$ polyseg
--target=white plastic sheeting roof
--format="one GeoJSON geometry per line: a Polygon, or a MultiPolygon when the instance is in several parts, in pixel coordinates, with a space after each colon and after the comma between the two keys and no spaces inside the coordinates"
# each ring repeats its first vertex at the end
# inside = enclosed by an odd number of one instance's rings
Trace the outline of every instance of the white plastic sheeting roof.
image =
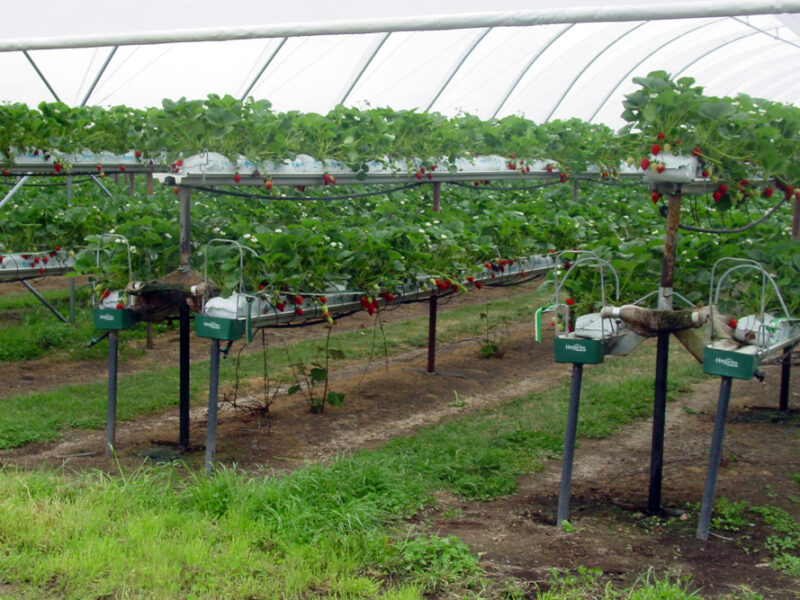
{"type": "Polygon", "coordinates": [[[622,96],[634,89],[632,78],[656,70],[693,77],[712,95],[746,94],[796,104],[800,98],[800,16],[800,1],[713,1],[610,7],[596,0],[563,0],[555,10],[540,0],[496,0],[490,4],[473,0],[386,3],[358,0],[280,2],[243,0],[110,3],[104,0],[42,1],[5,6],[0,27],[0,101],[33,104],[58,98],[68,104],[155,106],[164,98],[201,98],[211,93],[268,98],[279,111],[325,112],[336,104],[428,109],[450,114],[463,111],[485,118],[520,113],[537,122],[574,117],[619,126],[622,96]],[[544,25],[496,26],[517,17],[530,23],[531,11],[540,11],[544,25]],[[173,40],[215,37],[249,37],[265,34],[276,36],[228,41],[177,42],[173,40]],[[671,19],[665,17],[682,14],[715,14],[707,17],[671,19]],[[370,33],[321,33],[366,30],[370,33]]]}

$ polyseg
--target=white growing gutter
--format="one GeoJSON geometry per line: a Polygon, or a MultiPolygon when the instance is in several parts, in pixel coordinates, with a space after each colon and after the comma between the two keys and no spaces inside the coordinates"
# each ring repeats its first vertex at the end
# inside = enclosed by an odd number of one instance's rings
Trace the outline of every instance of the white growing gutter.
{"type": "Polygon", "coordinates": [[[137,33],[98,34],[60,37],[0,40],[0,52],[52,49],[106,47],[111,46],[146,45],[170,43],[237,40],[391,32],[450,30],[495,27],[520,27],[553,24],[646,21],[800,13],[800,0],[752,0],[722,1],[706,0],[693,3],[672,3],[644,6],[634,5],[603,7],[583,7],[423,16],[419,17],[399,17],[383,19],[341,20],[312,23],[300,23],[157,31],[137,33]]]}

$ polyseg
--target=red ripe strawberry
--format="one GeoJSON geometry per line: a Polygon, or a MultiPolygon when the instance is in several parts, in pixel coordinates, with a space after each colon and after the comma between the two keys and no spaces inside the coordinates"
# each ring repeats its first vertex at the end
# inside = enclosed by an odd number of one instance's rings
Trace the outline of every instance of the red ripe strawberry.
{"type": "Polygon", "coordinates": [[[739,185],[744,187],[749,185],[750,183],[749,181],[745,179],[741,179],[739,183],[739,185]]]}
{"type": "Polygon", "coordinates": [[[296,307],[295,311],[296,315],[301,316],[303,316],[304,312],[302,308],[300,307],[296,307]]]}
{"type": "Polygon", "coordinates": [[[38,256],[34,258],[33,264],[38,264],[40,261],[40,256],[39,258],[38,256]]]}
{"type": "Polygon", "coordinates": [[[273,186],[273,182],[270,180],[265,180],[265,181],[264,185],[267,192],[271,191],[271,190],[273,186]]]}
{"type": "Polygon", "coordinates": [[[467,280],[469,283],[473,283],[474,281],[474,276],[469,276],[468,275],[467,280]]]}
{"type": "Polygon", "coordinates": [[[601,176],[602,179],[607,179],[608,177],[608,172],[606,171],[602,171],[601,176]]]}
{"type": "Polygon", "coordinates": [[[3,257],[1,254],[0,256],[0,263],[1,265],[3,261],[3,257]]]}
{"type": "Polygon", "coordinates": [[[97,163],[96,168],[98,172],[102,172],[103,168],[102,164],[98,164],[97,163]]]}
{"type": "Polygon", "coordinates": [[[177,161],[176,159],[175,165],[178,167],[182,167],[183,163],[183,161],[182,159],[178,159],[177,161]]]}
{"type": "Polygon", "coordinates": [[[326,186],[331,184],[332,182],[332,178],[330,174],[326,173],[323,176],[323,182],[326,186]]]}
{"type": "Polygon", "coordinates": [[[546,169],[548,173],[552,173],[554,169],[553,165],[547,165],[546,169]]]}
{"type": "Polygon", "coordinates": [[[524,277],[526,274],[527,273],[523,270],[520,271],[520,276],[524,277]]]}
{"type": "Polygon", "coordinates": [[[279,302],[275,304],[275,307],[278,311],[283,312],[285,309],[285,303],[281,302],[279,302]]]}
{"type": "Polygon", "coordinates": [[[650,166],[650,160],[647,158],[642,158],[640,164],[641,169],[643,170],[647,170],[650,166]]]}
{"type": "Polygon", "coordinates": [[[420,180],[423,178],[423,174],[419,171],[415,173],[415,177],[419,180],[420,180]]]}
{"type": "Polygon", "coordinates": [[[121,172],[125,172],[126,168],[125,165],[120,165],[119,169],[121,172]]]}
{"type": "Polygon", "coordinates": [[[177,195],[180,193],[180,187],[176,186],[172,190],[174,194],[177,195]]]}
{"type": "Polygon", "coordinates": [[[322,304],[326,304],[327,303],[326,298],[325,296],[320,296],[319,298],[319,302],[322,304]]]}
{"type": "Polygon", "coordinates": [[[723,184],[721,184],[718,186],[718,190],[723,194],[727,193],[728,189],[729,189],[727,185],[723,184]]]}
{"type": "Polygon", "coordinates": [[[392,293],[386,293],[385,298],[387,302],[388,303],[392,303],[395,298],[394,294],[392,293]]]}
{"type": "Polygon", "coordinates": [[[360,303],[362,306],[362,307],[366,308],[370,303],[367,297],[366,296],[362,296],[360,299],[360,303]]]}
{"type": "Polygon", "coordinates": [[[565,303],[569,306],[574,306],[576,302],[575,301],[573,298],[569,297],[565,300],[565,303]]]}
{"type": "Polygon", "coordinates": [[[719,202],[722,199],[723,195],[720,191],[715,191],[712,195],[713,199],[715,203],[719,202]]]}
{"type": "Polygon", "coordinates": [[[488,269],[492,269],[492,263],[490,262],[486,262],[484,266],[488,269]]]}
{"type": "Polygon", "coordinates": [[[665,139],[665,134],[662,132],[658,132],[656,137],[657,137],[658,140],[662,140],[665,139]]]}
{"type": "Polygon", "coordinates": [[[242,178],[240,174],[238,173],[236,173],[233,177],[234,182],[238,184],[241,180],[242,178]]]}
{"type": "Polygon", "coordinates": [[[762,192],[763,196],[767,198],[771,198],[772,197],[774,192],[773,188],[769,187],[765,188],[764,188],[762,192]]]}
{"type": "Polygon", "coordinates": [[[10,171],[7,169],[3,169],[2,174],[5,176],[10,176],[10,171]]]}
{"type": "Polygon", "coordinates": [[[109,289],[105,289],[102,294],[101,297],[101,299],[105,299],[110,295],[110,291],[109,289]]]}
{"type": "Polygon", "coordinates": [[[657,172],[659,173],[663,173],[663,172],[666,168],[666,166],[662,163],[660,163],[657,167],[657,172]]]}
{"type": "Polygon", "coordinates": [[[733,329],[735,329],[737,327],[738,323],[737,319],[732,317],[731,317],[728,322],[727,325],[733,329]]]}
{"type": "Polygon", "coordinates": [[[303,300],[302,296],[298,295],[296,295],[293,300],[294,303],[299,305],[302,304],[303,304],[303,300]]]}
{"type": "Polygon", "coordinates": [[[660,193],[654,191],[654,192],[651,193],[651,200],[653,204],[657,204],[661,197],[660,193]]]}
{"type": "Polygon", "coordinates": [[[368,304],[366,308],[367,308],[368,313],[370,316],[374,314],[375,310],[375,308],[372,304],[368,304]]]}
{"type": "Polygon", "coordinates": [[[703,178],[708,178],[710,175],[709,171],[707,170],[703,170],[701,174],[703,178]]]}
{"type": "Polygon", "coordinates": [[[136,150],[135,153],[135,158],[140,159],[142,156],[142,151],[140,150],[136,150]]]}
{"type": "Polygon", "coordinates": [[[474,182],[473,180],[473,185],[476,187],[480,185],[480,182],[476,180],[474,182]]]}
{"type": "Polygon", "coordinates": [[[49,259],[48,258],[47,256],[46,256],[42,258],[42,262],[45,264],[47,264],[49,259]]]}
{"type": "Polygon", "coordinates": [[[567,181],[567,177],[566,173],[562,172],[561,172],[559,176],[560,180],[562,183],[567,181]]]}
{"type": "Polygon", "coordinates": [[[695,146],[692,151],[692,156],[699,157],[703,154],[698,146],[695,146]]]}
{"type": "Polygon", "coordinates": [[[433,174],[429,172],[427,175],[427,178],[430,180],[434,179],[433,178],[433,174]]]}
{"type": "Polygon", "coordinates": [[[37,149],[38,150],[34,150],[34,156],[38,156],[40,153],[41,152],[37,149]]]}
{"type": "Polygon", "coordinates": [[[257,287],[258,290],[261,291],[265,288],[264,284],[259,284],[257,287]]]}
{"type": "Polygon", "coordinates": [[[62,170],[62,164],[59,162],[55,162],[53,165],[53,167],[56,173],[60,173],[62,170]]]}
{"type": "Polygon", "coordinates": [[[662,147],[658,144],[653,144],[651,147],[651,151],[652,155],[657,156],[660,152],[662,147]]]}
{"type": "Polygon", "coordinates": [[[511,170],[516,170],[517,168],[517,166],[515,162],[508,162],[507,165],[508,169],[511,170]]]}
{"type": "Polygon", "coordinates": [[[61,247],[56,245],[54,249],[56,253],[57,252],[61,250],[61,247]]]}
{"type": "Polygon", "coordinates": [[[116,305],[116,309],[120,310],[125,308],[125,306],[122,302],[118,302],[116,305]]]}
{"type": "Polygon", "coordinates": [[[419,170],[421,173],[425,173],[426,172],[426,168],[423,166],[422,165],[419,169],[419,170]]]}
{"type": "Polygon", "coordinates": [[[46,271],[45,270],[44,268],[40,268],[39,271],[40,274],[43,275],[44,275],[46,271]]]}
{"type": "Polygon", "coordinates": [[[788,199],[794,192],[794,187],[791,185],[787,185],[785,189],[785,195],[788,199]]]}
{"type": "Polygon", "coordinates": [[[482,289],[482,282],[478,281],[476,283],[475,281],[475,286],[478,290],[482,289]]]}

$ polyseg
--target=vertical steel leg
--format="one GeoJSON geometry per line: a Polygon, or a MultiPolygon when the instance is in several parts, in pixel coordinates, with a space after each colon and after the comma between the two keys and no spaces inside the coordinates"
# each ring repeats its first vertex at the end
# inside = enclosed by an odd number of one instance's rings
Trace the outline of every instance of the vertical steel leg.
{"type": "Polygon", "coordinates": [[[208,407],[208,421],[206,445],[205,466],[205,473],[209,476],[213,474],[215,462],[216,450],[216,438],[218,403],[219,371],[219,364],[220,344],[219,340],[211,339],[210,372],[209,394],[208,407]]]}
{"type": "Polygon", "coordinates": [[[784,412],[788,411],[791,362],[792,348],[794,347],[790,346],[783,349],[781,368],[781,382],[779,406],[780,411],[784,412]]]}
{"type": "Polygon", "coordinates": [[[435,373],[436,340],[437,303],[437,299],[436,295],[432,295],[429,301],[429,325],[428,346],[428,350],[427,373],[435,373]]]}
{"type": "Polygon", "coordinates": [[[180,367],[179,412],[179,446],[187,449],[189,445],[190,405],[190,325],[189,309],[184,300],[179,303],[179,311],[180,323],[179,327],[180,353],[179,359],[180,367]]]}
{"type": "Polygon", "coordinates": [[[118,354],[118,331],[111,330],[108,337],[109,341],[108,367],[107,420],[105,442],[105,453],[106,457],[111,457],[114,451],[115,437],[115,428],[117,401],[117,376],[118,354]]]}
{"type": "Polygon", "coordinates": [[[648,514],[659,514],[661,510],[662,482],[664,439],[666,415],[667,380],[668,366],[669,342],[669,333],[659,333],[657,340],[656,372],[655,378],[651,453],[650,480],[648,507],[648,514]]]}
{"type": "Polygon", "coordinates": [[[732,382],[732,377],[722,376],[714,428],[712,439],[707,475],[701,508],[697,534],[697,538],[701,540],[707,540],[709,533],[713,503],[721,455],[732,382]]]}
{"type": "Polygon", "coordinates": [[[70,317],[70,323],[75,326],[76,316],[76,285],[74,277],[69,277],[69,295],[70,317]]]}
{"type": "Polygon", "coordinates": [[[558,507],[557,526],[561,526],[563,522],[568,520],[572,471],[578,419],[583,365],[577,363],[573,364],[568,414],[562,463],[562,474],[558,507]]]}

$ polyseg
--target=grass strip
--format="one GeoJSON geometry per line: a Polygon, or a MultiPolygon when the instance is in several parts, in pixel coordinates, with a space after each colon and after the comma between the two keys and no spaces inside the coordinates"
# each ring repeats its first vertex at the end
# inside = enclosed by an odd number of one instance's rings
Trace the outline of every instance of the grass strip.
{"type": "MultiPolygon", "coordinates": [[[[102,429],[106,424],[107,382],[99,381],[90,383],[64,386],[56,390],[0,399],[0,448],[12,448],[35,442],[47,442],[58,439],[61,431],[68,428],[102,429]]],[[[177,365],[118,377],[117,421],[122,421],[178,405],[179,371],[177,365]]],[[[443,310],[438,319],[438,333],[445,340],[480,336],[482,324],[480,316],[488,310],[485,303],[443,310]]],[[[380,356],[384,346],[380,331],[376,329],[345,332],[332,335],[331,347],[341,351],[346,359],[363,360],[380,356]]],[[[391,355],[427,345],[427,316],[384,325],[386,337],[385,347],[391,355]]],[[[269,366],[273,378],[287,378],[289,361],[309,364],[319,357],[323,339],[309,339],[289,345],[289,358],[283,347],[273,347],[269,353],[269,366]]],[[[531,318],[534,310],[543,301],[533,292],[490,303],[491,310],[514,319],[531,318]]],[[[191,365],[190,392],[193,402],[206,402],[209,373],[208,360],[191,365]]],[[[238,375],[240,379],[260,377],[263,371],[263,357],[259,352],[241,355],[238,375]]],[[[236,375],[233,359],[222,361],[220,376],[221,384],[232,384],[236,375]]],[[[94,348],[107,353],[106,342],[94,348]]],[[[61,331],[50,322],[46,326],[61,331]]],[[[120,348],[126,348],[124,336],[120,348]]]]}
{"type": "MultiPolygon", "coordinates": [[[[284,476],[222,469],[210,479],[173,466],[142,466],[132,472],[71,474],[49,470],[27,471],[6,467],[0,471],[0,593],[11,598],[276,598],[420,598],[455,586],[473,598],[484,594],[489,583],[479,575],[476,561],[455,538],[442,539],[409,530],[399,520],[435,503],[434,492],[445,489],[468,498],[490,498],[514,492],[518,476],[535,468],[545,457],[557,455],[564,426],[569,390],[566,384],[513,401],[501,407],[421,431],[412,437],[393,440],[375,451],[362,451],[335,459],[328,465],[311,465],[284,476]]],[[[578,435],[608,435],[621,425],[650,412],[653,350],[646,347],[640,354],[593,367],[584,387],[585,403],[578,435]]],[[[698,375],[698,367],[679,354],[671,366],[671,397],[698,375]]]]}

